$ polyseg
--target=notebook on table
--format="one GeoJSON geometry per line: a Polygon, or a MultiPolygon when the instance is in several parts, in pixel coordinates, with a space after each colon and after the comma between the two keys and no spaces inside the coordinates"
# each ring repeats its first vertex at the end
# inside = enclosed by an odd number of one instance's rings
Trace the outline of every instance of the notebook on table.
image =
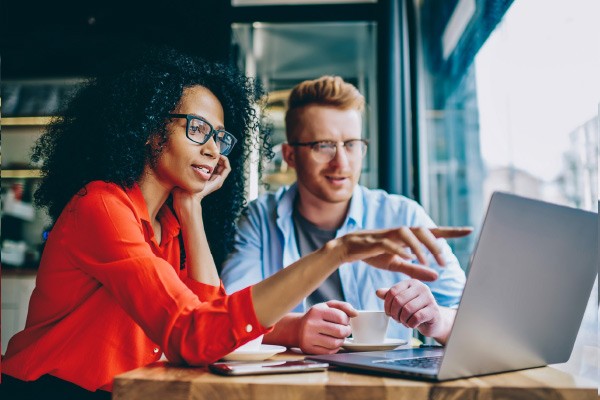
{"type": "Polygon", "coordinates": [[[312,356],[308,358],[344,368],[368,372],[438,381],[537,367],[564,362],[569,359],[597,273],[598,225],[597,213],[558,205],[495,191],[491,199],[470,264],[467,281],[447,345],[443,348],[424,348],[312,356]]]}

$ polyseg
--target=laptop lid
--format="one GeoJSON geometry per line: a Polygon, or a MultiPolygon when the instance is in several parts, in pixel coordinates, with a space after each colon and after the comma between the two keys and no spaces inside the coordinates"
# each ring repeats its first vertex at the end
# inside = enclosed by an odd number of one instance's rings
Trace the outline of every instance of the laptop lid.
{"type": "Polygon", "coordinates": [[[597,213],[558,205],[509,194],[496,192],[492,197],[480,236],[472,259],[467,282],[438,376],[440,380],[527,368],[568,361],[570,356],[597,273],[596,257],[598,238],[597,213]]]}
{"type": "Polygon", "coordinates": [[[351,353],[309,357],[349,368],[430,379],[443,380],[529,368],[567,361],[571,353],[597,272],[596,257],[598,239],[597,213],[566,207],[496,191],[492,196],[471,262],[467,282],[439,371],[428,371],[403,366],[393,361],[417,356],[423,351],[432,356],[431,350],[404,350],[362,353],[351,353]]]}

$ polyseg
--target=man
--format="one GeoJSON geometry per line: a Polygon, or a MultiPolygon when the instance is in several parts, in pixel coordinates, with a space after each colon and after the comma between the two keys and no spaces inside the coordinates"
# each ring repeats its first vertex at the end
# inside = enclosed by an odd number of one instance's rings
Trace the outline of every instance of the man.
{"type": "MultiPolygon", "coordinates": [[[[352,231],[400,226],[421,227],[421,234],[435,224],[417,203],[405,197],[363,187],[358,184],[367,144],[361,137],[364,98],[355,87],[338,77],[325,76],[316,80],[302,82],[293,89],[290,95],[286,120],[287,143],[282,146],[283,159],[296,170],[297,182],[272,194],[266,194],[251,203],[247,213],[239,222],[235,248],[224,264],[221,277],[228,292],[234,292],[264,279],[305,255],[314,251],[331,239],[352,231]]],[[[454,307],[458,304],[465,281],[465,275],[446,242],[439,239],[440,255],[428,254],[430,268],[429,273],[412,275],[427,280],[439,279],[427,284],[400,273],[376,270],[360,262],[343,265],[290,314],[283,318],[265,338],[264,342],[300,348],[305,353],[324,354],[337,352],[351,333],[349,318],[356,315],[356,309],[384,309],[397,323],[390,323],[387,337],[409,339],[412,327],[442,343],[446,342],[455,314],[454,307]]]]}

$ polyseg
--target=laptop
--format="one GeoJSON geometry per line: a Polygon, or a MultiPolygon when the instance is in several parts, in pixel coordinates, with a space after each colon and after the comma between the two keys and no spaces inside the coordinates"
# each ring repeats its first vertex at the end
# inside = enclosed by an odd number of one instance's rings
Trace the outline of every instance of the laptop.
{"type": "Polygon", "coordinates": [[[562,206],[500,192],[494,192],[470,264],[468,277],[450,336],[445,348],[422,348],[313,356],[307,358],[352,370],[436,381],[447,380],[543,366],[549,364],[565,362],[569,359],[597,273],[598,225],[597,213],[562,206]]]}

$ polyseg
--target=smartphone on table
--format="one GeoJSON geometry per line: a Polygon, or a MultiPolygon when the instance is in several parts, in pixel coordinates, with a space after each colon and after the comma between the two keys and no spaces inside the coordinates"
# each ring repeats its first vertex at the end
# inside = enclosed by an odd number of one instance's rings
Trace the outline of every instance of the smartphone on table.
{"type": "Polygon", "coordinates": [[[219,362],[209,365],[209,369],[214,373],[221,375],[232,376],[267,374],[294,373],[324,371],[328,368],[329,364],[310,360],[267,360],[258,362],[238,361],[231,361],[219,362]]]}

